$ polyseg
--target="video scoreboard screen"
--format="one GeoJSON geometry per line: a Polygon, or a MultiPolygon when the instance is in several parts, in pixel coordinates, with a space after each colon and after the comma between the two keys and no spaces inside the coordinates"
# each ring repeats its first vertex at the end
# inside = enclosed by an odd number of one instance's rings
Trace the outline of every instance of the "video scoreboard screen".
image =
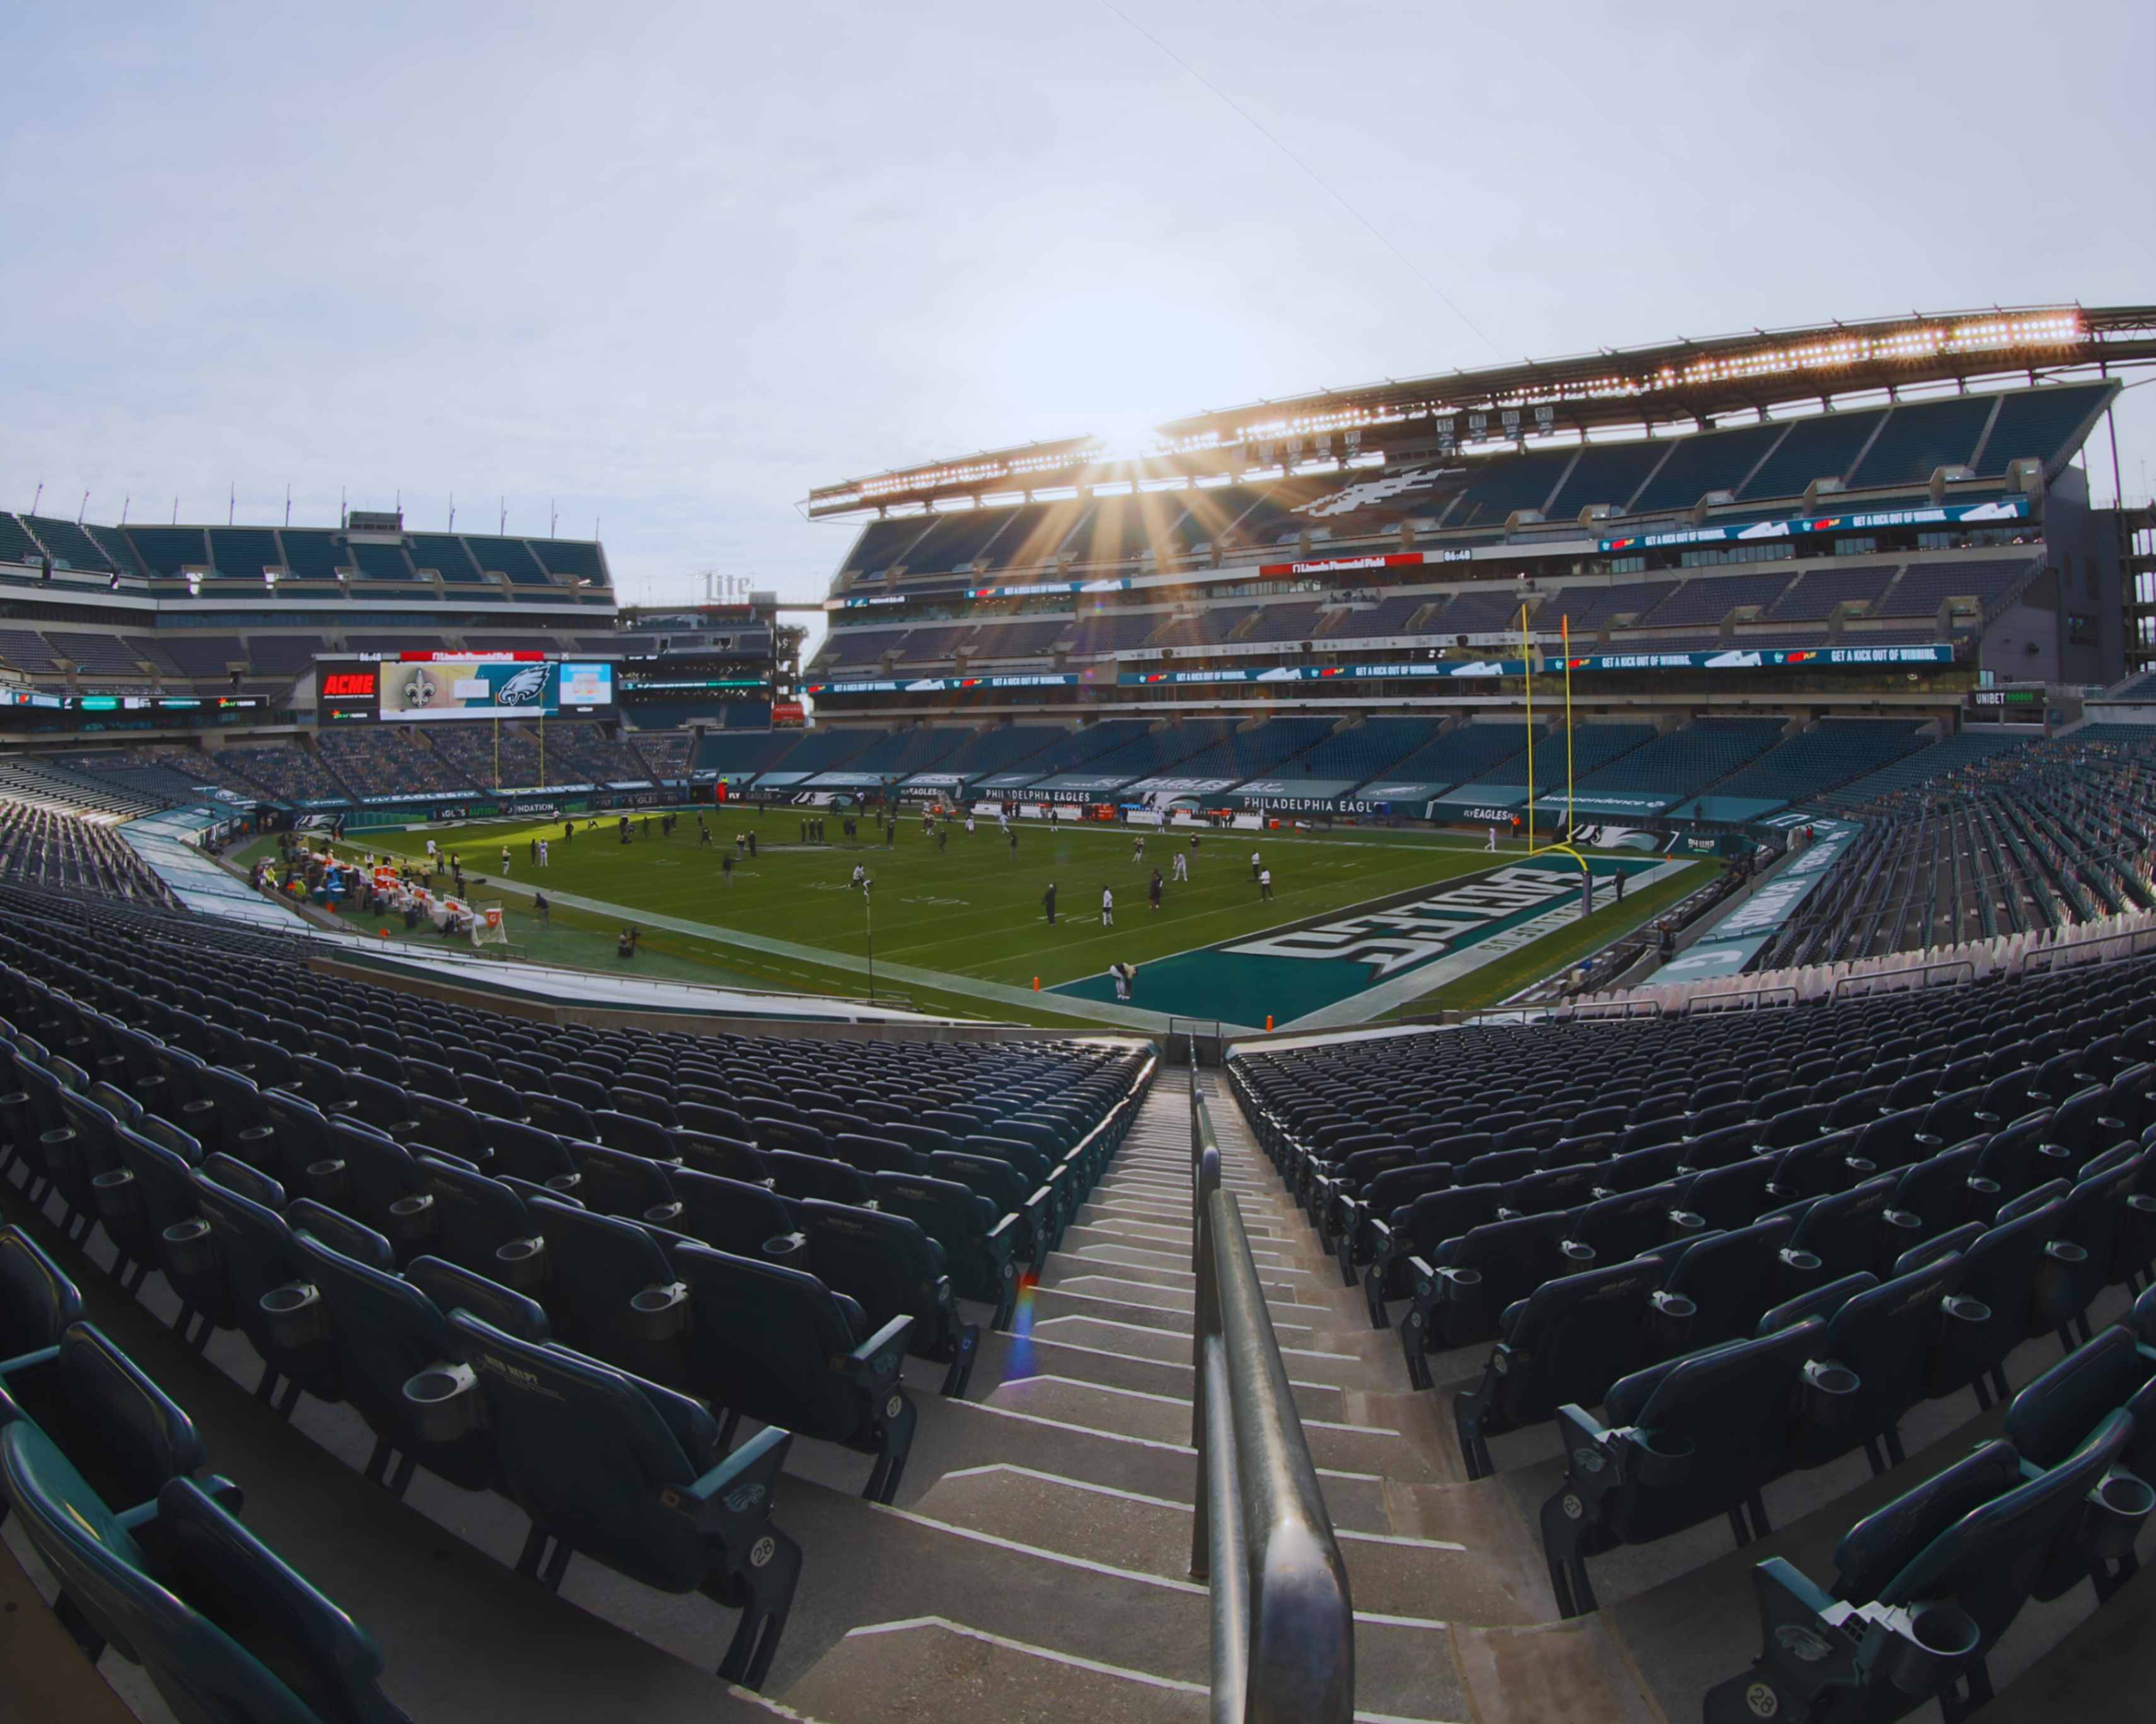
{"type": "Polygon", "coordinates": [[[384,721],[398,723],[537,718],[546,716],[612,718],[616,709],[615,666],[611,661],[563,660],[532,654],[441,653],[417,652],[374,659],[319,661],[316,716],[321,723],[384,721]]]}

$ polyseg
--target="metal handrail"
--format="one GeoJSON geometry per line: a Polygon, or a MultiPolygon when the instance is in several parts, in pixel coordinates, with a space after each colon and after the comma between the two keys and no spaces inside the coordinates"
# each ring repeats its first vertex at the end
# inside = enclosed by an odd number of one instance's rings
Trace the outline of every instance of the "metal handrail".
{"type": "Polygon", "coordinates": [[[2144,939],[2156,940],[2156,926],[2140,929],[2085,935],[2030,949],[2023,956],[2020,968],[2025,974],[2041,965],[2046,970],[2052,967],[2052,961],[2063,955],[2124,941],[2127,944],[2126,957],[2142,955],[2138,942],[2144,939]]]}
{"type": "Polygon", "coordinates": [[[1916,978],[1943,974],[1959,973],[1964,982],[1974,983],[1977,977],[1974,958],[1963,957],[1915,965],[1848,974],[1835,978],[1829,1002],[1839,1002],[1845,997],[1866,997],[1883,988],[1896,993],[1935,985],[1916,978]]]}
{"type": "Polygon", "coordinates": [[[1198,1458],[1190,1572],[1210,1583],[1212,1633],[1211,1716],[1214,1724],[1350,1724],[1354,1714],[1353,1613],[1348,1578],[1319,1485],[1235,1195],[1220,1186],[1220,1151],[1202,1094],[1194,1047],[1188,1068],[1194,1188],[1194,1268],[1197,1275],[1193,1441],[1198,1458]]]}
{"type": "Polygon", "coordinates": [[[1801,1004],[1801,993],[1794,984],[1780,983],[1743,989],[1702,993],[1686,1001],[1681,1016],[1703,1015],[1727,1009],[1765,1009],[1771,1001],[1792,1009],[1801,1004]]]}

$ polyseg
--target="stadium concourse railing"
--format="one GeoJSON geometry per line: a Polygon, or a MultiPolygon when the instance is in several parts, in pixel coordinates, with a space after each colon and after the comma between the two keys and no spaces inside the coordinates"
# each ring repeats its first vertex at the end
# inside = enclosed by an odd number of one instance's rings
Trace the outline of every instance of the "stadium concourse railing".
{"type": "Polygon", "coordinates": [[[1317,1480],[1235,1195],[1222,1187],[1220,1151],[1201,1088],[1194,1035],[1188,1056],[1195,1290],[1194,1443],[1199,1457],[1190,1572],[1210,1584],[1212,1634],[1211,1717],[1214,1724],[1350,1724],[1354,1716],[1353,1614],[1348,1574],[1317,1480]]]}

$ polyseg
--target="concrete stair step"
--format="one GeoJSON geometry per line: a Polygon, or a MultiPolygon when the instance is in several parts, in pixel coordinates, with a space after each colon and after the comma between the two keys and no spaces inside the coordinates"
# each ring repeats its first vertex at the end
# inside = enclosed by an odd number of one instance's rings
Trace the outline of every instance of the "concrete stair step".
{"type": "Polygon", "coordinates": [[[810,1724],[947,1724],[953,1717],[1019,1721],[1086,1720],[1102,1724],[1205,1724],[1210,1715],[1209,1691],[1199,1683],[1175,1681],[1062,1653],[933,1616],[863,1625],[853,1630],[788,1692],[786,1703],[810,1724]]]}
{"type": "MultiPolygon", "coordinates": [[[[995,1390],[988,1404],[1081,1428],[1133,1435],[1163,1442],[1188,1442],[1193,1410],[1188,1396],[1142,1391],[1045,1373],[1032,1378],[1006,1382],[995,1390]]],[[[1382,1398],[1350,1393],[1347,1398],[1348,1421],[1303,1420],[1304,1434],[1314,1462],[1321,1468],[1394,1480],[1424,1481],[1442,1476],[1418,1434],[1392,1426],[1363,1422],[1371,1403],[1382,1398]]]]}
{"type": "MultiPolygon", "coordinates": [[[[1052,1255],[1132,1268],[1169,1269],[1187,1275],[1193,1274],[1188,1249],[1164,1249],[1165,1242],[1157,1241],[1143,1244],[1095,1239],[1089,1232],[1086,1239],[1072,1240],[1067,1234],[1064,1250],[1052,1255]]],[[[1297,1286],[1313,1279],[1312,1271],[1299,1266],[1278,1265],[1270,1260],[1269,1255],[1252,1251],[1261,1281],[1280,1280],[1286,1285],[1297,1286]]]]}
{"type": "MultiPolygon", "coordinates": [[[[1108,1490],[1013,1464],[947,1475],[917,1504],[917,1511],[940,1521],[1013,1538],[1117,1567],[1177,1577],[1188,1575],[1193,1518],[1189,1502],[1108,1490]]],[[[1520,1622],[1520,1602],[1509,1590],[1488,1581],[1490,1551],[1450,1540],[1343,1527],[1337,1532],[1357,1609],[1364,1613],[1512,1625],[1520,1622]]]]}
{"type": "MultiPolygon", "coordinates": [[[[997,1383],[1022,1380],[1029,1373],[1059,1376],[1103,1385],[1188,1398],[1194,1379],[1194,1367],[1188,1357],[1157,1359],[1107,1351],[1083,1343],[1066,1343],[1054,1335],[1037,1332],[1014,1343],[994,1374],[997,1383]]],[[[1347,1391],[1339,1384],[1291,1377],[1291,1390],[1300,1417],[1344,1422],[1347,1391]]],[[[977,1367],[977,1378],[988,1362],[984,1339],[983,1357],[977,1367]]]]}
{"type": "MultiPolygon", "coordinates": [[[[1098,1242],[1122,1244],[1165,1254],[1188,1265],[1191,1249],[1191,1229],[1187,1222],[1180,1224],[1111,1215],[1075,1219],[1065,1233],[1060,1249],[1075,1249],[1081,1244],[1098,1242]]],[[[1277,1264],[1312,1270],[1319,1267],[1298,1250],[1292,1240],[1257,1236],[1250,1239],[1253,1259],[1261,1268],[1277,1264]]]]}
{"type": "MultiPolygon", "coordinates": [[[[1051,1254],[1044,1269],[1055,1268],[1062,1271],[1105,1272],[1152,1280],[1163,1278],[1162,1284],[1194,1285],[1196,1279],[1187,1255],[1153,1248],[1086,1243],[1066,1251],[1051,1254]]],[[[1300,1301],[1308,1294],[1327,1292],[1321,1282],[1313,1288],[1311,1272],[1298,1268],[1274,1266],[1261,1263],[1256,1266],[1260,1282],[1267,1291],[1300,1301]]]]}
{"type": "MultiPolygon", "coordinates": [[[[844,1504],[876,1524],[854,1528],[856,1548],[875,1551],[875,1561],[829,1566],[821,1577],[828,1594],[824,1614],[862,1625],[932,1618],[1028,1649],[1118,1672],[1183,1685],[1205,1685],[1210,1672],[1210,1600],[1202,1583],[1095,1561],[913,1511],[844,1504]]],[[[1358,1612],[1357,1648],[1358,1701],[1373,1717],[1419,1721],[1455,1720],[1470,1716],[1451,1650],[1450,1625],[1435,1619],[1358,1612]]],[[[844,1535],[823,1521],[837,1506],[834,1499],[802,1505],[788,1499],[785,1509],[821,1542],[844,1535]]],[[[773,1690],[798,1710],[833,1691],[796,1674],[773,1690]]],[[[1068,1715],[1045,1708],[995,1716],[1046,1720],[1068,1715]]],[[[834,1634],[816,1649],[819,1655],[847,1640],[875,1637],[834,1634]]]]}
{"type": "MultiPolygon", "coordinates": [[[[1186,1441],[1166,1440],[1076,1425],[1046,1415],[988,1403],[962,1403],[963,1411],[937,1430],[937,1464],[953,1471],[1017,1460],[1057,1475],[1174,1501],[1194,1501],[1196,1455],[1186,1441]]],[[[1386,1480],[1368,1475],[1321,1470],[1321,1482],[1336,1524],[1370,1531],[1391,1531],[1386,1480]]],[[[921,1489],[908,1488],[903,1506],[911,1506],[942,1475],[923,1477],[921,1489]]]]}
{"type": "MultiPolygon", "coordinates": [[[[1187,1312],[1195,1310],[1196,1294],[1194,1274],[1179,1284],[1153,1279],[1155,1273],[1113,1265],[1089,1263],[1082,1260],[1068,1259],[1046,1265],[1040,1286],[1118,1298],[1187,1312]]],[[[1304,1290],[1299,1282],[1285,1289],[1265,1287],[1265,1304],[1276,1323],[1303,1326],[1331,1322],[1336,1315],[1330,1302],[1320,1302],[1300,1297],[1304,1290]]]]}
{"type": "MultiPolygon", "coordinates": [[[[1345,1354],[1388,1373],[1385,1382],[1405,1384],[1404,1368],[1395,1338],[1385,1332],[1340,1327],[1324,1307],[1270,1307],[1276,1339],[1285,1355],[1295,1351],[1345,1354]]],[[[1149,1327],[1186,1337],[1194,1332],[1192,1311],[1119,1295],[1113,1290],[1065,1284],[1037,1288],[1034,1295],[1036,1324],[1045,1318],[1086,1315],[1149,1327]]]]}
{"type": "MultiPolygon", "coordinates": [[[[1187,1234],[1191,1225],[1192,1207],[1187,1198],[1163,1197],[1150,1191],[1124,1192],[1101,1189],[1090,1195],[1073,1219],[1089,1219],[1101,1214],[1121,1214],[1147,1219],[1157,1224],[1179,1225],[1187,1234]]],[[[1302,1228],[1301,1218],[1291,1212],[1268,1213],[1244,1205],[1245,1230],[1253,1236],[1278,1237],[1291,1229],[1302,1228]]]]}
{"type": "MultiPolygon", "coordinates": [[[[1193,1345],[1189,1336],[1092,1312],[1066,1314],[1037,1320],[1031,1331],[1037,1337],[1144,1361],[1170,1361],[1189,1367],[1193,1345]]],[[[1389,1382],[1379,1367],[1355,1354],[1327,1349],[1321,1343],[1310,1347],[1283,1347],[1283,1358],[1294,1380],[1347,1387],[1377,1388],[1389,1382]]],[[[984,1336],[983,1350],[990,1344],[984,1336]]]]}
{"type": "MultiPolygon", "coordinates": [[[[1118,1282],[1194,1294],[1196,1277],[1188,1265],[1159,1261],[1131,1261],[1086,1251],[1052,1253],[1044,1264],[1037,1285],[1047,1287],[1108,1277],[1118,1282]]],[[[1299,1305],[1308,1278],[1260,1268],[1258,1272],[1260,1285],[1269,1300],[1285,1305],[1299,1305]]]]}

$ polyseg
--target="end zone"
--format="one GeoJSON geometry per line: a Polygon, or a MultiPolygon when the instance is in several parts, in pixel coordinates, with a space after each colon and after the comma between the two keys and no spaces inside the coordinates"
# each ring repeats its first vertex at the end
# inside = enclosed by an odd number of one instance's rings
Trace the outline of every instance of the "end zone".
{"type": "MultiPolygon", "coordinates": [[[[1255,1023],[1271,1016],[1280,1028],[1316,1029],[1360,1023],[1397,1008],[1571,925],[1578,914],[1581,864],[1570,856],[1544,854],[1274,929],[1154,960],[1142,967],[1133,1004],[1148,1011],[1255,1023]]],[[[1590,856],[1597,909],[1606,906],[1620,876],[1629,889],[1645,887],[1695,865],[1687,859],[1598,853],[1590,856]]],[[[1113,978],[1104,972],[1046,991],[1095,1001],[1114,1000],[1113,978]]]]}

